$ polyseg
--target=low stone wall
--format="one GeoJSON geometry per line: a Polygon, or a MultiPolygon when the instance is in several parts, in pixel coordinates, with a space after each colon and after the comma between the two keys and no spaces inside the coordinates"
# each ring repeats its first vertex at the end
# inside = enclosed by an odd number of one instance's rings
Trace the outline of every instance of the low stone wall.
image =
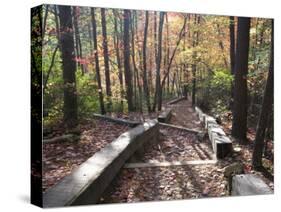
{"type": "Polygon", "coordinates": [[[217,124],[216,120],[212,117],[208,115],[203,113],[201,109],[195,106],[195,110],[201,122],[204,126],[208,133],[210,141],[211,141],[214,152],[215,153],[217,158],[222,158],[228,155],[232,150],[232,144],[231,140],[227,137],[221,126],[217,124]]]}
{"type": "Polygon", "coordinates": [[[168,127],[173,128],[175,129],[184,131],[197,134],[202,133],[204,132],[202,131],[197,130],[186,128],[184,127],[171,124],[163,123],[159,123],[160,126],[168,127]]]}
{"type": "Polygon", "coordinates": [[[205,123],[205,116],[206,116],[202,111],[200,108],[196,107],[195,106],[195,110],[198,115],[199,119],[202,123],[205,123]]]}
{"type": "Polygon", "coordinates": [[[93,204],[98,202],[102,194],[106,188],[114,178],[121,168],[130,157],[147,143],[156,142],[158,138],[159,128],[157,120],[150,120],[122,134],[118,138],[95,154],[81,165],[73,172],[69,175],[65,177],[57,184],[46,191],[43,195],[43,207],[56,207],[74,205],[78,205],[93,204]]]}
{"type": "Polygon", "coordinates": [[[97,118],[113,122],[120,124],[126,125],[130,127],[135,127],[140,124],[142,123],[137,121],[132,121],[124,119],[118,118],[114,118],[109,116],[98,114],[93,114],[94,118],[97,118]]]}
{"type": "Polygon", "coordinates": [[[47,139],[43,139],[43,143],[47,144],[52,143],[68,142],[77,142],[75,141],[79,140],[79,136],[78,135],[70,134],[65,134],[67,135],[63,135],[47,139]]]}
{"type": "Polygon", "coordinates": [[[270,188],[262,179],[257,176],[253,174],[240,174],[242,175],[237,175],[233,176],[232,180],[232,184],[231,195],[233,196],[237,196],[253,195],[272,194],[273,194],[273,192],[270,188]]]}
{"type": "Polygon", "coordinates": [[[172,100],[167,103],[168,105],[175,104],[178,102],[186,99],[186,97],[179,97],[179,98],[172,100]]]}
{"type": "Polygon", "coordinates": [[[158,121],[164,123],[168,123],[171,118],[172,114],[172,109],[170,108],[165,108],[160,114],[158,117],[158,121]]]}

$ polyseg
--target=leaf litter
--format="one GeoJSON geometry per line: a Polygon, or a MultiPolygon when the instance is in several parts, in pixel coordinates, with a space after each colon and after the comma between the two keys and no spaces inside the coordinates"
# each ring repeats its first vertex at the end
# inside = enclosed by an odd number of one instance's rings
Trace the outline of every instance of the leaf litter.
{"type": "MultiPolygon", "coordinates": [[[[54,185],[64,177],[68,175],[76,168],[85,161],[108,144],[121,135],[121,134],[129,129],[129,127],[122,125],[102,120],[96,120],[92,121],[88,121],[84,123],[80,126],[80,135],[79,140],[75,142],[47,143],[43,143],[43,179],[42,177],[43,185],[43,191],[44,191],[54,185]]],[[[55,129],[52,135],[57,135],[61,134],[63,130],[59,129],[57,133],[55,129]]]]}

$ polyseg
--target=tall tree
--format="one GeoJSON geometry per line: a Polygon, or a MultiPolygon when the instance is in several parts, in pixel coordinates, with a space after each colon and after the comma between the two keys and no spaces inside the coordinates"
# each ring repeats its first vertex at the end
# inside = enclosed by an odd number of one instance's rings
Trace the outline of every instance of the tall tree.
{"type": "MultiPolygon", "coordinates": [[[[230,43],[230,65],[231,73],[234,77],[234,73],[235,57],[235,18],[232,16],[230,16],[229,19],[230,22],[229,25],[230,43]]],[[[231,84],[231,95],[230,106],[232,110],[232,105],[234,96],[233,87],[233,81],[231,84]]]]}
{"type": "MultiPolygon", "coordinates": [[[[191,66],[192,66],[192,106],[195,106],[196,102],[196,74],[197,67],[196,63],[197,57],[197,52],[195,51],[193,51],[192,58],[193,58],[193,62],[191,66]]],[[[197,28],[196,30],[193,34],[193,38],[192,45],[194,49],[198,44],[199,35],[199,31],[197,28]]],[[[199,25],[200,23],[200,16],[195,15],[194,18],[194,23],[195,25],[199,25]]]]}
{"type": "Polygon", "coordinates": [[[143,44],[143,77],[144,91],[146,99],[147,107],[149,112],[151,112],[150,101],[150,97],[148,85],[147,74],[146,54],[147,44],[148,25],[149,23],[149,12],[147,11],[146,10],[145,17],[144,35],[143,44]]]}
{"type": "Polygon", "coordinates": [[[246,140],[247,124],[247,80],[248,66],[249,44],[250,18],[242,17],[238,17],[237,41],[235,59],[235,66],[234,70],[235,74],[234,85],[234,97],[233,114],[232,135],[237,138],[242,140],[246,140]]]}
{"type": "MultiPolygon", "coordinates": [[[[132,61],[133,65],[134,73],[136,80],[136,84],[135,86],[137,87],[135,97],[137,100],[137,89],[138,91],[138,97],[139,97],[138,101],[139,105],[138,109],[142,112],[142,89],[140,83],[139,71],[136,64],[135,44],[135,40],[138,44],[139,41],[137,28],[138,24],[137,19],[137,11],[133,11],[132,17],[131,20],[131,41],[132,45],[131,46],[132,48],[131,53],[132,51],[131,57],[132,55],[132,61]]],[[[141,62],[141,53],[139,50],[139,59],[141,62]]],[[[137,105],[138,104],[135,104],[135,108],[137,105]]]]}
{"type": "MultiPolygon", "coordinates": [[[[169,60],[170,56],[170,45],[169,38],[170,40],[169,35],[169,23],[168,14],[166,14],[166,40],[165,45],[166,43],[166,53],[165,58],[166,64],[164,65],[165,67],[166,70],[167,68],[167,64],[169,60]]],[[[169,78],[170,74],[167,74],[167,80],[166,93],[169,94],[169,89],[170,81],[169,83],[170,79],[169,78]]]]}
{"type": "Polygon", "coordinates": [[[221,54],[222,54],[226,70],[228,67],[229,67],[227,57],[225,55],[225,49],[222,38],[224,37],[224,35],[222,31],[221,32],[221,28],[218,22],[217,24],[217,30],[219,37],[219,41],[218,43],[221,50],[221,54]]]}
{"type": "Polygon", "coordinates": [[[87,25],[88,30],[88,34],[90,47],[90,52],[93,53],[91,52],[93,49],[93,45],[92,40],[93,42],[92,33],[91,27],[91,23],[90,21],[87,25]]]}
{"type": "Polygon", "coordinates": [[[101,19],[102,31],[103,43],[102,41],[103,47],[104,65],[105,74],[106,88],[106,94],[109,99],[108,100],[107,108],[108,110],[111,106],[111,94],[112,96],[111,89],[110,75],[109,66],[109,56],[108,49],[107,32],[106,24],[105,9],[103,8],[101,8],[101,19]]]}
{"type": "Polygon", "coordinates": [[[154,39],[154,50],[155,64],[157,64],[157,18],[158,14],[157,16],[157,11],[154,11],[154,35],[153,33],[154,39]]]}
{"type": "Polygon", "coordinates": [[[60,38],[60,29],[59,31],[60,27],[59,22],[58,10],[58,6],[56,5],[54,5],[54,12],[55,20],[56,30],[56,34],[58,42],[59,44],[60,38]]]}
{"type": "Polygon", "coordinates": [[[131,44],[131,48],[130,53],[132,61],[131,71],[133,79],[133,97],[134,101],[133,101],[134,109],[135,111],[138,107],[138,96],[137,91],[138,93],[137,82],[137,71],[135,61],[135,56],[134,39],[134,26],[133,26],[135,21],[134,14],[135,11],[132,11],[130,15],[130,22],[131,44]]]}
{"type": "Polygon", "coordinates": [[[96,79],[98,83],[98,88],[99,98],[100,108],[101,114],[105,114],[105,111],[103,97],[102,87],[100,74],[99,61],[98,53],[97,38],[97,31],[95,15],[95,8],[91,8],[92,27],[92,32],[93,42],[94,50],[93,48],[95,63],[96,75],[96,79]]]}
{"type": "Polygon", "coordinates": [[[262,157],[264,146],[264,141],[266,128],[268,124],[269,115],[270,113],[268,112],[272,109],[273,103],[273,86],[274,82],[273,78],[274,66],[274,24],[272,19],[271,43],[271,56],[269,70],[266,86],[263,99],[262,107],[257,127],[256,135],[252,160],[253,167],[258,168],[262,166],[262,157]]]}
{"type": "Polygon", "coordinates": [[[234,71],[235,57],[235,20],[233,16],[230,16],[229,19],[229,26],[230,42],[230,54],[231,74],[234,75],[234,71]]]}
{"type": "MultiPolygon", "coordinates": [[[[163,29],[164,19],[165,12],[160,12],[160,15],[158,29],[158,39],[157,50],[156,67],[156,80],[155,85],[156,85],[154,101],[153,107],[153,111],[155,111],[157,102],[161,100],[159,100],[161,97],[160,89],[161,83],[161,78],[160,74],[161,70],[162,50],[162,33],[163,29]]],[[[160,107],[160,109],[158,108],[160,111],[161,109],[160,107]]]]}
{"type": "Polygon", "coordinates": [[[130,26],[130,10],[124,10],[123,18],[124,20],[124,34],[123,38],[124,50],[124,72],[125,76],[126,92],[126,97],[128,105],[128,109],[129,111],[133,111],[134,110],[132,98],[133,94],[132,83],[132,78],[130,66],[130,32],[129,34],[130,26]]]}
{"type": "MultiPolygon", "coordinates": [[[[58,17],[57,7],[58,6],[54,5],[54,11],[56,27],[56,35],[58,42],[52,55],[51,63],[49,67],[46,75],[43,75],[43,96],[45,93],[45,91],[47,87],[50,74],[51,74],[52,69],[55,64],[56,53],[60,47],[59,40],[60,42],[60,31],[58,17]]],[[[42,33],[45,31],[46,26],[47,14],[46,14],[45,14],[43,27],[42,29],[42,33]]],[[[46,13],[48,12],[48,4],[46,7],[46,13]]],[[[44,35],[42,34],[42,38],[44,41],[44,35]]]]}
{"type": "Polygon", "coordinates": [[[61,32],[60,39],[62,58],[63,79],[64,81],[64,104],[63,108],[64,114],[64,121],[67,127],[71,128],[76,126],[78,117],[77,112],[77,104],[76,81],[76,74],[75,76],[76,69],[74,49],[73,27],[72,23],[71,8],[70,6],[59,6],[60,32],[61,32]]]}
{"type": "MultiPolygon", "coordinates": [[[[82,46],[81,41],[80,35],[79,26],[78,20],[80,12],[80,8],[76,6],[74,7],[73,8],[73,21],[74,29],[75,41],[76,53],[76,57],[80,58],[79,59],[83,58],[82,46]]],[[[84,66],[84,65],[80,63],[81,70],[83,75],[85,71],[84,66]]]]}
{"type": "MultiPolygon", "coordinates": [[[[118,28],[118,19],[119,15],[116,9],[113,10],[114,18],[114,46],[116,54],[117,65],[118,69],[118,76],[120,84],[121,102],[121,111],[123,111],[123,92],[124,94],[123,87],[123,77],[122,68],[121,57],[119,49],[120,49],[121,31],[119,33],[118,28]]],[[[121,27],[121,22],[120,25],[121,27]]]]}
{"type": "Polygon", "coordinates": [[[42,34],[42,40],[44,40],[45,33],[46,29],[46,25],[48,16],[49,9],[49,5],[46,5],[44,19],[43,19],[42,34]]]}

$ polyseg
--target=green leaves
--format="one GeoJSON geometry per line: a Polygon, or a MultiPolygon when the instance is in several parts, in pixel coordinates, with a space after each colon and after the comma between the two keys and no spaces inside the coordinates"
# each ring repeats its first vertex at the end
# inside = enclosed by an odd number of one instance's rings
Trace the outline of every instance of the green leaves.
{"type": "Polygon", "coordinates": [[[229,91],[231,87],[231,82],[233,81],[233,77],[229,72],[228,70],[219,70],[215,71],[213,76],[211,80],[211,85],[212,89],[225,90],[229,91]]]}

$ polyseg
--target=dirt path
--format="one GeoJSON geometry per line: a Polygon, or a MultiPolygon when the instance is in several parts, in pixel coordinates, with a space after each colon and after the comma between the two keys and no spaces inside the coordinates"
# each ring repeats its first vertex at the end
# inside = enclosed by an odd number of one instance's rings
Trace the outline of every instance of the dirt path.
{"type": "MultiPolygon", "coordinates": [[[[227,182],[223,174],[222,168],[224,164],[216,161],[209,139],[205,138],[201,140],[193,133],[161,125],[159,142],[146,148],[143,156],[133,163],[127,163],[112,183],[109,190],[107,190],[99,203],[133,202],[163,200],[210,197],[227,196],[227,182]]],[[[170,122],[171,124],[197,130],[203,130],[202,126],[188,99],[169,106],[173,108],[173,115],[170,122]]]]}
{"type": "Polygon", "coordinates": [[[114,188],[110,196],[102,198],[100,203],[109,203],[132,202],[148,201],[171,200],[195,198],[226,196],[226,183],[223,177],[221,170],[219,170],[213,165],[196,165],[194,166],[185,166],[163,167],[144,168],[126,169],[122,169],[115,183],[114,188]]]}
{"type": "MultiPolygon", "coordinates": [[[[120,172],[104,194],[100,201],[101,204],[106,203],[134,202],[168,200],[172,200],[229,196],[227,187],[228,182],[224,174],[224,168],[236,162],[242,162],[247,164],[252,159],[244,150],[239,153],[234,153],[231,157],[227,157],[222,160],[216,160],[209,139],[205,138],[200,141],[195,134],[169,127],[165,127],[161,126],[159,142],[146,148],[144,154],[136,161],[132,162],[128,162],[120,172]]],[[[173,114],[170,124],[198,130],[203,130],[199,120],[189,101],[185,100],[169,106],[173,108],[173,114]]],[[[264,177],[259,173],[244,167],[245,173],[258,174],[273,190],[273,183],[264,177]]]]}
{"type": "Polygon", "coordinates": [[[191,102],[188,100],[183,100],[179,102],[170,106],[173,110],[172,115],[170,122],[172,124],[177,125],[188,128],[196,130],[202,130],[202,126],[199,119],[197,115],[192,107],[191,102]]]}
{"type": "Polygon", "coordinates": [[[161,125],[160,130],[159,142],[153,145],[146,148],[143,156],[140,160],[140,162],[174,162],[181,161],[204,160],[210,160],[214,159],[212,147],[210,141],[206,137],[203,141],[199,141],[196,134],[185,131],[172,128],[168,127],[162,127],[161,125]]]}

